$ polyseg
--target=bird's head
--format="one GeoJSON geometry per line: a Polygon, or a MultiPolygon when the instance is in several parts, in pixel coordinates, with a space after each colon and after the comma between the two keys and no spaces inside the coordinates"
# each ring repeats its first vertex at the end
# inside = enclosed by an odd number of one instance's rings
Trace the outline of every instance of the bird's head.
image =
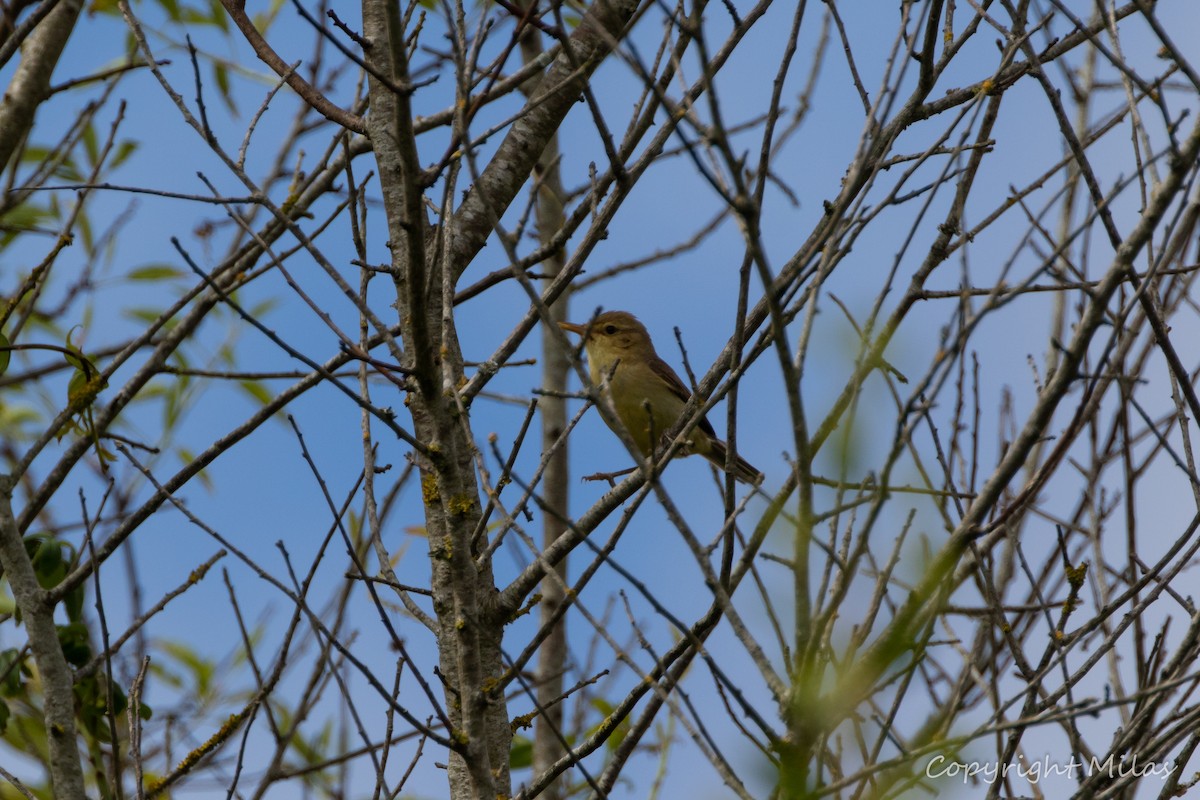
{"type": "Polygon", "coordinates": [[[584,342],[590,362],[603,369],[618,359],[628,361],[635,358],[649,359],[655,351],[647,330],[632,314],[622,311],[609,311],[598,315],[586,325],[564,322],[558,323],[561,328],[585,337],[584,342]]]}

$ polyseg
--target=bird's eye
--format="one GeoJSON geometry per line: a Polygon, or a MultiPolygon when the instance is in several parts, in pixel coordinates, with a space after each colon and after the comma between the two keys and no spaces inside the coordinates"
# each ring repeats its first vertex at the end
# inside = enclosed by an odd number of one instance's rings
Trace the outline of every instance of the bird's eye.
{"type": "Polygon", "coordinates": [[[614,324],[610,324],[605,327],[604,332],[609,335],[613,335],[617,332],[617,328],[614,324]]]}

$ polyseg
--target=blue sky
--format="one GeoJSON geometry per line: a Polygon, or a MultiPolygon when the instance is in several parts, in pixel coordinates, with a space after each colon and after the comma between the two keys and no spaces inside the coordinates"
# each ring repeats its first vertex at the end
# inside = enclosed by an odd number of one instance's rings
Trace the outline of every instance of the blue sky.
{"type": "MultiPolygon", "coordinates": [[[[205,472],[212,488],[193,482],[181,494],[189,507],[266,567],[283,574],[276,541],[283,540],[297,565],[308,565],[331,518],[283,420],[267,424],[205,472]]],[[[728,219],[696,251],[581,292],[572,299],[573,317],[583,320],[597,307],[626,309],[643,318],[666,360],[681,367],[672,331],[678,325],[696,373],[704,373],[732,332],[742,236],[728,219]]],[[[823,66],[808,118],[774,163],[779,176],[797,193],[795,205],[778,189],[768,190],[763,225],[768,256],[778,269],[821,217],[824,201],[835,197],[863,126],[863,111],[835,39],[823,66]]],[[[160,306],[192,278],[168,286],[131,283],[121,276],[150,262],[183,266],[169,241],[176,235],[201,264],[211,268],[223,254],[224,228],[208,243],[195,233],[205,221],[226,222],[217,206],[99,192],[88,207],[97,228],[135,203],[135,220],[125,230],[97,290],[85,346],[97,348],[136,329],[121,313],[131,306],[160,306]]],[[[128,102],[122,133],[143,145],[109,181],[204,194],[198,170],[231,195],[245,192],[182,121],[149,73],[142,71],[123,78],[116,95],[128,102]]],[[[722,202],[683,155],[657,164],[645,177],[587,263],[588,275],[674,244],[714,216],[722,202]]],[[[1031,80],[1010,91],[966,218],[971,225],[1062,157],[1064,149],[1044,97],[1031,80]]],[[[926,253],[949,199],[939,195],[907,248],[912,203],[884,213],[826,286],[861,320],[869,312],[887,269],[899,258],[899,288],[926,253]]],[[[998,412],[1003,387],[1012,386],[1018,420],[1031,406],[1029,355],[1040,361],[1045,353],[1049,295],[982,327],[975,344],[984,353],[985,455],[999,449],[998,412]]],[[[621,541],[614,558],[660,592],[673,612],[690,621],[707,605],[706,589],[688,551],[650,502],[621,541]]],[[[358,410],[337,391],[321,387],[289,407],[339,503],[362,467],[358,410]]],[[[779,369],[767,357],[750,369],[740,391],[739,451],[767,474],[767,489],[782,483],[791,446],[779,369]]],[[[754,29],[718,78],[722,114],[732,126],[763,112],[792,12],[781,2],[754,29]]],[[[164,508],[131,541],[146,598],[155,598],[182,581],[217,545],[175,512],[164,508]]],[[[215,574],[178,600],[149,629],[154,639],[187,641],[217,659],[239,647],[225,588],[215,574]]],[[[859,341],[835,305],[823,305],[801,390],[813,417],[819,419],[844,383],[859,341]]],[[[242,42],[193,27],[194,41],[211,55],[230,58],[249,69],[231,79],[237,114],[222,104],[208,83],[207,110],[224,144],[233,150],[271,81],[242,42]]],[[[244,291],[243,302],[277,301],[262,320],[292,345],[321,361],[337,352],[336,338],[272,274],[244,291]]],[[[528,303],[516,285],[505,285],[459,307],[458,325],[467,359],[484,359],[525,313],[528,303]]],[[[257,403],[234,386],[210,387],[177,431],[178,441],[196,451],[246,418],[257,403]]],[[[228,313],[204,326],[194,356],[201,362],[229,338],[240,369],[299,369],[276,346],[228,313]]],[[[122,59],[124,27],[119,19],[98,14],[82,20],[55,78],[94,71],[122,59]]],[[[893,407],[880,380],[870,382],[846,457],[851,476],[874,470],[891,435],[893,407]]],[[[663,480],[704,541],[720,522],[720,498],[701,459],[674,462],[663,480]]],[[[880,3],[878,16],[846,14],[847,30],[866,88],[875,92],[893,36],[896,7],[880,3]]],[[[1015,215],[973,244],[965,261],[951,261],[929,286],[951,290],[965,268],[980,285],[999,272],[1025,222],[1015,215]]],[[[903,373],[919,375],[950,312],[930,300],[930,312],[909,316],[887,355],[903,373]]],[[[425,541],[404,531],[422,522],[415,481],[400,494],[401,511],[390,519],[387,546],[405,553],[397,568],[401,581],[427,582],[425,541]]],[[[573,475],[623,468],[630,457],[594,413],[588,413],[572,441],[573,475]]],[[[586,109],[580,104],[560,133],[565,184],[584,185],[589,161],[600,159],[586,109]]],[[[716,777],[681,737],[663,796],[725,797],[716,777]]],[[[395,659],[361,590],[353,603],[354,651],[386,677],[395,659]]],[[[623,643],[632,635],[617,593],[630,587],[604,569],[581,599],[623,643]]],[[[224,560],[249,617],[281,623],[288,605],[247,568],[224,560]]],[[[593,80],[597,98],[622,131],[638,82],[622,64],[608,63],[593,80]]],[[[285,88],[265,115],[250,149],[249,172],[259,175],[290,121],[296,101],[285,88]]],[[[505,453],[524,415],[523,407],[483,398],[473,408],[472,425],[479,440],[494,432],[505,453]]],[[[985,31],[934,95],[985,78],[996,66],[995,34],[985,31]]],[[[297,258],[291,270],[347,330],[356,330],[356,314],[315,266],[297,258]]],[[[309,57],[312,33],[286,4],[268,36],[287,60],[309,57]]],[[[46,142],[73,120],[95,89],[61,95],[41,110],[35,139],[46,142]]],[[[1127,128],[1096,145],[1094,158],[1106,186],[1129,166],[1127,128]]],[[[788,89],[790,99],[802,86],[820,26],[821,4],[811,3],[788,89]]],[[[348,225],[341,220],[318,240],[324,252],[355,284],[348,225]]],[[[710,642],[760,702],[766,697],[727,629],[710,642]]],[[[173,62],[164,71],[191,105],[195,96],[187,54],[154,37],[156,51],[173,62]]],[[[540,380],[537,366],[503,370],[489,390],[527,399],[540,380]]],[[[1141,69],[1152,70],[1156,45],[1143,25],[1122,27],[1125,52],[1141,69]]],[[[154,403],[127,412],[123,432],[155,444],[162,420],[154,403]]],[[[77,468],[54,512],[63,519],[77,515],[77,487],[98,498],[95,476],[77,468]]],[[[724,720],[707,675],[697,668],[686,688],[714,725],[724,720]]],[[[1172,31],[1195,31],[1200,9],[1178,0],[1157,5],[1172,31]]],[[[444,778],[427,755],[410,785],[414,797],[441,797],[444,778]]],[[[670,646],[672,633],[634,594],[630,605],[660,651],[670,646]]],[[[916,126],[899,140],[896,153],[921,152],[946,123],[940,119],[916,126]]],[[[116,561],[102,573],[113,616],[126,613],[123,569],[116,561]]],[[[336,543],[313,594],[331,597],[346,570],[336,543]]],[[[381,462],[395,465],[383,483],[399,474],[407,448],[377,426],[381,462]]],[[[632,765],[637,784],[618,787],[615,797],[641,797],[657,758],[646,753],[632,765]]],[[[505,265],[504,250],[493,242],[469,268],[463,284],[505,265]]],[[[501,583],[525,564],[529,556],[510,541],[495,560],[501,583]]],[[[446,79],[417,97],[417,113],[431,113],[450,104],[446,79]]],[[[368,219],[371,259],[385,261],[384,222],[377,206],[368,219]]],[[[572,510],[579,514],[604,492],[603,485],[572,482],[572,510]]],[[[636,29],[635,40],[644,59],[652,52],[660,30],[653,14],[636,29]]],[[[738,767],[754,763],[754,755],[727,725],[720,733],[738,767]]],[[[19,273],[38,261],[46,243],[33,241],[8,256],[19,273]]],[[[431,637],[412,624],[408,641],[418,659],[433,664],[431,637]]],[[[1127,192],[1114,207],[1121,231],[1133,226],[1137,196],[1127,192]]],[[[157,7],[144,3],[137,10],[149,27],[177,40],[157,7]]],[[[725,10],[716,3],[705,14],[714,43],[730,28],[725,10]]],[[[422,162],[430,163],[446,148],[437,132],[419,141],[422,162]]],[[[573,644],[584,653],[592,634],[577,614],[571,618],[573,644]]],[[[325,129],[305,138],[306,167],[325,149],[325,129]]],[[[920,509],[921,532],[936,541],[942,533],[935,515],[920,509]]],[[[403,410],[388,383],[373,384],[376,402],[403,410]]],[[[377,311],[388,314],[387,282],[380,277],[371,288],[377,311]]],[[[379,710],[369,689],[351,679],[362,709],[379,710]]],[[[355,79],[348,72],[331,95],[345,105],[355,79]]],[[[529,444],[517,467],[529,475],[539,453],[529,444]]],[[[524,620],[510,632],[511,654],[530,631],[524,620]]],[[[841,465],[832,448],[817,463],[829,475],[841,465]]],[[[1123,102],[1114,91],[1097,106],[1095,119],[1123,102]]],[[[933,180],[943,163],[935,159],[911,184],[933,180]]],[[[755,154],[758,128],[735,141],[755,154]]],[[[516,358],[536,357],[538,337],[533,336],[516,358]]],[[[789,578],[780,571],[767,585],[785,592],[789,578]]],[[[191,732],[202,740],[215,728],[210,718],[191,732]]],[[[38,477],[54,462],[50,452],[33,466],[38,477]]],[[[288,675],[288,690],[297,691],[306,670],[288,675]]],[[[71,250],[62,259],[66,273],[83,255],[71,250]]],[[[251,686],[243,670],[229,675],[233,686],[251,686]]],[[[216,796],[220,789],[198,787],[181,795],[216,796]]],[[[710,418],[722,431],[726,408],[720,404],[710,418]]],[[[495,119],[513,111],[515,101],[498,104],[495,119]]],[[[162,456],[164,475],[178,466],[173,455],[162,456]]],[[[114,116],[110,106],[96,124],[102,132],[114,116]]],[[[694,57],[684,65],[689,81],[698,76],[694,57]]],[[[528,701],[516,700],[509,712],[527,713],[528,701]]],[[[1030,204],[1045,200],[1058,186],[1047,186],[1030,204]]],[[[1097,244],[1095,264],[1104,264],[1107,251],[1097,244]]],[[[901,503],[894,510],[898,522],[911,506],[901,503]]],[[[787,552],[783,532],[772,551],[787,552]]],[[[353,9],[338,12],[353,26],[353,9]]],[[[528,527],[540,538],[540,517],[528,527]]],[[[371,168],[360,158],[356,175],[371,168]]]]}

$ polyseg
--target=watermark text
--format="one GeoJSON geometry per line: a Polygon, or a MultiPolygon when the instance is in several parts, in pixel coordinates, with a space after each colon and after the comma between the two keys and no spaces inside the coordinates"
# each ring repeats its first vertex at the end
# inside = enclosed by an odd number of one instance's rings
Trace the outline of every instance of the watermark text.
{"type": "Polygon", "coordinates": [[[1084,760],[1073,757],[1066,761],[1055,761],[1048,755],[1037,761],[1029,761],[1020,756],[1016,761],[1002,764],[997,761],[972,761],[958,760],[939,754],[930,758],[925,767],[925,775],[929,778],[951,778],[967,784],[977,781],[989,784],[1010,778],[1019,779],[1034,784],[1053,776],[1062,776],[1072,779],[1086,778],[1098,773],[1111,778],[1158,778],[1164,781],[1176,768],[1174,761],[1154,762],[1140,759],[1136,754],[1118,756],[1110,755],[1105,759],[1094,757],[1084,760]]]}

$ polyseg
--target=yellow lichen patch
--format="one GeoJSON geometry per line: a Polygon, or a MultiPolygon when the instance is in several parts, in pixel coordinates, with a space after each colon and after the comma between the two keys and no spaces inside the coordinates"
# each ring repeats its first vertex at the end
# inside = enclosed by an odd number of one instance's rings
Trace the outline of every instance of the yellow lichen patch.
{"type": "Polygon", "coordinates": [[[543,599],[542,593],[535,593],[526,604],[514,612],[504,623],[508,624],[525,615],[543,599]]]}
{"type": "Polygon", "coordinates": [[[421,480],[423,501],[427,505],[432,505],[440,500],[440,492],[436,476],[432,474],[425,474],[421,480]]]}
{"type": "Polygon", "coordinates": [[[446,561],[450,561],[453,556],[453,547],[449,536],[445,536],[441,538],[441,545],[430,550],[431,556],[438,559],[446,561]]]}
{"type": "MultiPolygon", "coordinates": [[[[176,770],[177,774],[185,772],[205,756],[213,751],[233,734],[247,715],[246,710],[239,713],[229,715],[218,731],[204,743],[186,755],[180,762],[176,770]]],[[[148,785],[147,788],[152,795],[157,792],[163,781],[158,781],[153,785],[148,785]]]]}
{"type": "Polygon", "coordinates": [[[454,516],[464,516],[470,513],[474,507],[474,498],[467,494],[459,494],[451,497],[447,502],[447,508],[454,516]]]}
{"type": "Polygon", "coordinates": [[[1070,567],[1065,570],[1067,580],[1069,584],[1073,589],[1077,590],[1083,587],[1089,566],[1089,562],[1085,561],[1077,567],[1070,567]]]}

